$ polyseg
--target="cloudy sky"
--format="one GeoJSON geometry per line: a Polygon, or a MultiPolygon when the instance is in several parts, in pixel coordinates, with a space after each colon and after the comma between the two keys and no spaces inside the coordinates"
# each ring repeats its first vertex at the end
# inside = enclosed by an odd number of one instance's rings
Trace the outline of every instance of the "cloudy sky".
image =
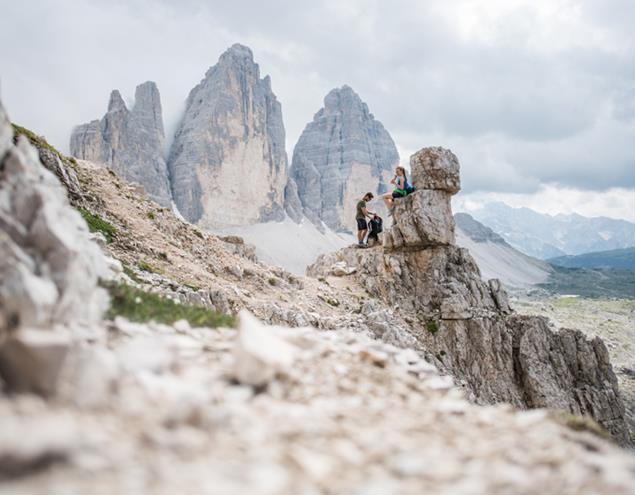
{"type": "Polygon", "coordinates": [[[570,212],[635,219],[635,0],[316,0],[308,3],[291,0],[246,1],[184,0],[32,0],[28,2],[2,2],[0,24],[0,95],[14,121],[32,128],[66,151],[72,125],[103,116],[110,90],[117,87],[129,101],[138,82],[156,80],[162,95],[167,130],[174,130],[188,92],[228,46],[238,41],[251,47],[263,74],[271,74],[273,88],[283,106],[289,155],[302,129],[322,104],[323,97],[331,88],[349,83],[391,133],[405,163],[412,152],[424,146],[439,145],[451,148],[461,159],[464,189],[456,204],[467,209],[493,198],[551,213],[570,212]]]}

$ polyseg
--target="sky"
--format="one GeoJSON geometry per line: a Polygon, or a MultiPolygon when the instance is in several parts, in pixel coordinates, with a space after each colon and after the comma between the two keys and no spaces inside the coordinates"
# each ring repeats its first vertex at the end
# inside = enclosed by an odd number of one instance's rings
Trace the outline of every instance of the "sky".
{"type": "Polygon", "coordinates": [[[424,146],[443,146],[454,151],[461,161],[463,189],[454,206],[468,211],[489,200],[502,200],[513,206],[527,206],[548,214],[577,212],[589,216],[603,215],[635,221],[635,0],[318,0],[307,2],[280,0],[257,1],[177,0],[33,0],[22,2],[0,0],[0,96],[13,121],[32,129],[66,152],[72,126],[103,116],[111,89],[118,88],[131,105],[136,85],[149,79],[158,82],[169,140],[179,120],[188,93],[225,49],[237,41],[250,46],[263,75],[270,74],[273,89],[282,104],[289,157],[303,128],[320,108],[329,89],[347,84],[353,87],[391,134],[406,165],[411,154],[424,146]]]}

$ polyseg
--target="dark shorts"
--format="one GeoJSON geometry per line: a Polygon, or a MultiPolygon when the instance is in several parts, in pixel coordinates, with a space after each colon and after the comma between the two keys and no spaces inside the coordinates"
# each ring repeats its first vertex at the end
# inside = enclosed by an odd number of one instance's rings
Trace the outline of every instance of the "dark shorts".
{"type": "Polygon", "coordinates": [[[368,226],[365,218],[357,218],[357,227],[358,231],[368,230],[368,226]]]}
{"type": "Polygon", "coordinates": [[[395,199],[402,198],[406,196],[405,192],[404,195],[396,190],[395,189],[392,193],[392,198],[395,199]]]}

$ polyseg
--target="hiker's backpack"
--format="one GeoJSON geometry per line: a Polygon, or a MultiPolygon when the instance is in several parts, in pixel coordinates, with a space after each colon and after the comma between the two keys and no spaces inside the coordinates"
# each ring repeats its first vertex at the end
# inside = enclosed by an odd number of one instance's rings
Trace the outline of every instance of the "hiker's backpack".
{"type": "Polygon", "coordinates": [[[416,189],[414,186],[410,185],[407,179],[405,181],[404,187],[405,195],[408,195],[413,193],[417,190],[416,189]]]}
{"type": "Polygon", "coordinates": [[[371,234],[376,234],[374,235],[381,233],[383,230],[383,221],[381,217],[377,216],[375,216],[370,222],[370,228],[371,234]]]}

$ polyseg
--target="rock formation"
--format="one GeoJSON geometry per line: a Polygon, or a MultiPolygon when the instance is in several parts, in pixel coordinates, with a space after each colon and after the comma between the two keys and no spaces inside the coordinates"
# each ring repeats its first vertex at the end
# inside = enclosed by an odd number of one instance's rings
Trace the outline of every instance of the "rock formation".
{"type": "Polygon", "coordinates": [[[604,343],[598,337],[590,341],[580,332],[573,330],[552,330],[545,318],[513,316],[505,293],[497,280],[483,281],[478,268],[468,251],[454,245],[454,223],[450,208],[450,197],[459,190],[458,162],[452,152],[439,148],[425,148],[411,157],[412,174],[417,192],[396,202],[393,215],[394,223],[385,235],[383,248],[362,250],[349,248],[321,257],[307,272],[314,276],[331,273],[334,267],[347,269],[372,295],[398,306],[399,311],[416,319],[414,335],[435,361],[465,385],[479,403],[507,402],[522,407],[546,407],[565,410],[576,414],[592,416],[622,443],[629,441],[624,408],[604,343]]]}
{"type": "Polygon", "coordinates": [[[185,218],[204,227],[215,227],[245,225],[283,218],[284,192],[287,181],[287,158],[285,148],[285,135],[280,104],[272,91],[269,75],[261,79],[258,65],[254,62],[251,49],[236,43],[220,56],[219,62],[208,70],[203,80],[190,92],[182,121],[176,133],[169,159],[169,166],[175,203],[185,218]]]}
{"type": "Polygon", "coordinates": [[[165,139],[159,90],[154,82],[146,82],[136,87],[134,107],[129,111],[118,90],[114,90],[111,94],[107,112],[101,120],[95,120],[77,127],[72,132],[70,146],[71,154],[81,159],[106,164],[125,179],[143,186],[149,196],[162,206],[169,206],[171,202],[170,186],[164,153],[165,139]]]}
{"type": "Polygon", "coordinates": [[[368,107],[350,87],[344,86],[331,91],[324,99],[324,107],[318,111],[304,130],[294,150],[290,175],[297,185],[297,190],[304,214],[316,224],[323,222],[329,227],[338,231],[350,231],[354,223],[355,204],[365,192],[381,193],[385,191],[385,184],[390,180],[392,171],[399,161],[399,156],[393,141],[383,126],[369,111],[368,107]]]}
{"type": "Polygon", "coordinates": [[[0,107],[0,253],[0,376],[11,391],[29,391],[45,394],[53,392],[71,340],[67,329],[99,322],[107,304],[106,292],[97,287],[98,277],[104,277],[107,272],[105,261],[97,245],[90,242],[87,228],[79,213],[70,207],[65,190],[55,176],[40,164],[37,150],[30,145],[25,137],[19,137],[16,147],[12,145],[12,130],[2,107],[0,107]],[[51,331],[55,326],[64,326],[64,331],[51,331]]]}

